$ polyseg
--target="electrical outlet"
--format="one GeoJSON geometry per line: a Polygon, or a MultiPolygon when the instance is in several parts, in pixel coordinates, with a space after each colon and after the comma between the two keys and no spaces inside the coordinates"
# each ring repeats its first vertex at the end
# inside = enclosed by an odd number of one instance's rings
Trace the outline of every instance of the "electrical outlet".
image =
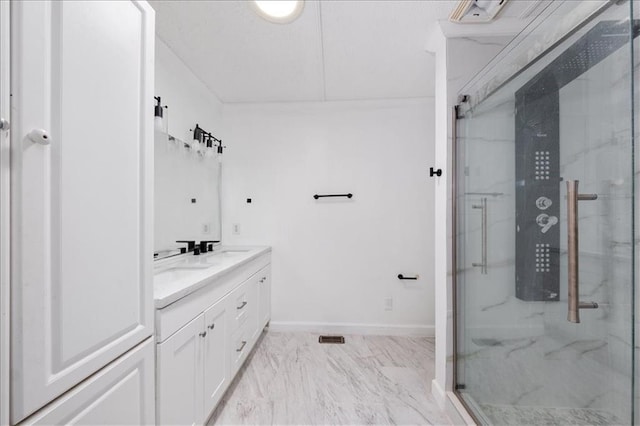
{"type": "Polygon", "coordinates": [[[208,223],[204,223],[202,229],[202,233],[205,234],[209,234],[210,232],[210,224],[208,223]]]}
{"type": "Polygon", "coordinates": [[[393,309],[393,299],[390,297],[385,299],[385,310],[388,311],[392,311],[393,309]]]}
{"type": "Polygon", "coordinates": [[[233,235],[240,235],[241,231],[240,230],[240,224],[233,224],[233,226],[232,231],[233,235]]]}

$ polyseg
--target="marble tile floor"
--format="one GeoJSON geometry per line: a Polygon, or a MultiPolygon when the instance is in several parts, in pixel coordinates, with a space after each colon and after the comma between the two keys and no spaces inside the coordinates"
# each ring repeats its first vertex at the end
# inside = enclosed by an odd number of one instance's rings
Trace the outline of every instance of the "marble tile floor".
{"type": "Polygon", "coordinates": [[[625,424],[614,415],[605,411],[592,409],[580,408],[558,408],[536,407],[503,406],[484,404],[481,406],[484,415],[489,419],[493,425],[577,425],[621,425],[625,424]]]}
{"type": "Polygon", "coordinates": [[[266,331],[209,420],[209,425],[394,425],[451,425],[447,415],[439,409],[431,393],[431,384],[434,374],[434,339],[421,337],[371,336],[345,335],[346,344],[318,344],[318,334],[306,333],[283,333],[266,331]]]}

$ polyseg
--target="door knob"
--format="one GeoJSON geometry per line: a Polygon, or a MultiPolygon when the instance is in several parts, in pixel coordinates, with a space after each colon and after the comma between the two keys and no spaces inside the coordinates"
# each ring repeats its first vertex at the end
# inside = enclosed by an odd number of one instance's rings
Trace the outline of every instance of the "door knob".
{"type": "Polygon", "coordinates": [[[5,130],[5,131],[10,129],[10,122],[3,118],[0,118],[0,130],[5,130]]]}

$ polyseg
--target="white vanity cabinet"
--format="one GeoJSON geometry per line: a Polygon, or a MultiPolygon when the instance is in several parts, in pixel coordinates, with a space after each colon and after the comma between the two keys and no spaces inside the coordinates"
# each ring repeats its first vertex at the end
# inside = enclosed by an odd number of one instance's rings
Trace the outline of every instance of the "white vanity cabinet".
{"type": "MultiPolygon", "coordinates": [[[[11,423],[17,423],[60,398],[66,398],[79,386],[153,335],[152,227],[154,40],[154,11],[145,1],[11,1],[11,11],[11,349],[11,423]]],[[[149,381],[132,382],[129,390],[141,393],[134,399],[130,394],[127,401],[153,402],[154,388],[149,381]]],[[[153,418],[141,419],[137,414],[132,418],[120,417],[116,420],[135,424],[143,420],[153,422],[153,418]]],[[[112,423],[109,417],[86,417],[101,423],[112,423]]],[[[111,391],[104,387],[105,399],[111,391]]]]}
{"type": "MultiPolygon", "coordinates": [[[[160,425],[179,424],[203,424],[210,416],[255,344],[268,319],[264,311],[259,315],[259,286],[269,271],[270,254],[267,252],[248,261],[219,278],[213,278],[205,285],[166,306],[159,306],[156,312],[157,351],[157,420],[160,425]]],[[[270,305],[267,294],[263,292],[263,306],[270,305]]]]}
{"type": "Polygon", "coordinates": [[[218,302],[157,346],[157,397],[159,402],[157,408],[159,424],[168,425],[194,425],[202,424],[207,416],[212,412],[226,389],[228,374],[228,359],[227,355],[228,341],[226,306],[225,302],[218,302]]]}

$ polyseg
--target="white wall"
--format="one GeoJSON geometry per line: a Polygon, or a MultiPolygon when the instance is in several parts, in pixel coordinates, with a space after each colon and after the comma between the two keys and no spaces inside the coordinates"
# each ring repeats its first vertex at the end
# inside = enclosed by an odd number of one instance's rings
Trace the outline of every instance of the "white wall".
{"type": "MultiPolygon", "coordinates": [[[[174,240],[211,240],[219,239],[218,164],[214,159],[205,159],[192,156],[178,150],[170,150],[165,136],[156,132],[155,155],[155,240],[155,251],[167,249],[177,246],[174,240]],[[210,229],[208,234],[203,232],[203,224],[208,224],[210,229]],[[196,204],[191,203],[192,198],[196,198],[196,204]]],[[[196,123],[219,138],[223,138],[222,104],[219,100],[160,39],[156,38],[156,81],[155,96],[161,96],[163,105],[168,105],[167,117],[169,134],[186,141],[192,139],[192,130],[196,123]]]]}
{"type": "Polygon", "coordinates": [[[348,326],[357,331],[384,331],[433,333],[434,319],[433,288],[433,206],[434,180],[429,177],[429,167],[433,165],[433,98],[411,100],[273,104],[225,104],[225,117],[228,133],[228,147],[223,168],[223,241],[228,244],[267,244],[273,246],[273,326],[315,328],[325,325],[332,329],[348,326]],[[353,192],[354,199],[313,200],[313,194],[353,192]],[[418,281],[398,281],[398,273],[421,276],[418,281]],[[385,311],[385,298],[393,298],[393,311],[385,311]],[[240,236],[232,233],[232,224],[240,224],[240,236]],[[360,325],[377,326],[364,329],[360,325]]]}

